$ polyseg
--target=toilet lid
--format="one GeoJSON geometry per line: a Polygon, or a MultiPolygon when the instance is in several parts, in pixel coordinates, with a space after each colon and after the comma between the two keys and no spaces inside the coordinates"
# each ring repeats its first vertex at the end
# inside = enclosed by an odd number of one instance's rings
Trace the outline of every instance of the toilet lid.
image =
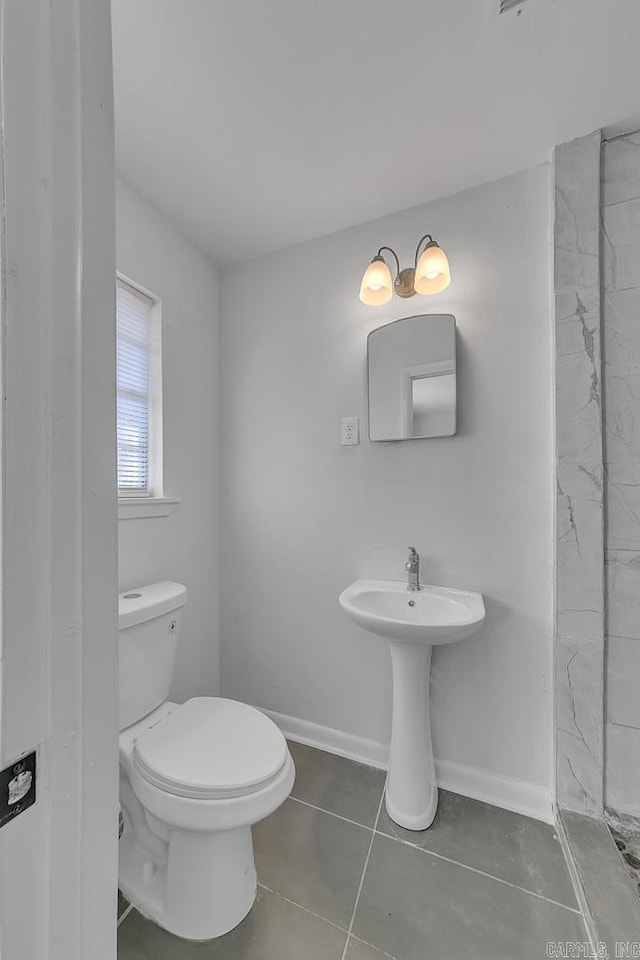
{"type": "Polygon", "coordinates": [[[134,767],[147,781],[170,793],[180,796],[204,799],[240,796],[260,789],[278,774],[286,761],[288,750],[286,742],[280,730],[268,717],[249,705],[228,699],[202,697],[189,700],[145,733],[136,741],[133,752],[134,767]]]}

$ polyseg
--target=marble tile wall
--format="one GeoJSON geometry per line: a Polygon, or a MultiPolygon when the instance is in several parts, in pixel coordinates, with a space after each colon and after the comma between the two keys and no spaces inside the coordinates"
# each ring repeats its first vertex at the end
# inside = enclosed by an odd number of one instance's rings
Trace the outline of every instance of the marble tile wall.
{"type": "Polygon", "coordinates": [[[607,806],[620,813],[640,816],[640,132],[606,142],[602,152],[602,283],[604,387],[604,442],[606,541],[606,628],[605,797],[607,806]]]}
{"type": "Polygon", "coordinates": [[[601,814],[604,806],[626,815],[640,815],[640,132],[603,143],[599,132],[556,148],[554,160],[555,198],[554,290],[555,294],[557,473],[556,588],[556,785],[558,806],[594,815],[601,814]]]}
{"type": "Polygon", "coordinates": [[[555,221],[554,264],[556,374],[556,477],[557,481],[556,534],[556,645],[555,649],[556,761],[556,789],[558,806],[597,816],[603,812],[604,564],[604,525],[600,285],[600,175],[601,135],[597,132],[556,148],[554,159],[555,221]]]}

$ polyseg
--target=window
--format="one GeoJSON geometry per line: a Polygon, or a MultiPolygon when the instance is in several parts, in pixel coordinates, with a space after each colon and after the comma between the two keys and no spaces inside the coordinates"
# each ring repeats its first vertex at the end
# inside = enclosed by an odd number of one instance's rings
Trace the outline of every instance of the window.
{"type": "Polygon", "coordinates": [[[119,497],[124,498],[143,497],[162,497],[162,418],[160,301],[125,278],[118,277],[116,285],[117,341],[117,464],[119,497]]]}

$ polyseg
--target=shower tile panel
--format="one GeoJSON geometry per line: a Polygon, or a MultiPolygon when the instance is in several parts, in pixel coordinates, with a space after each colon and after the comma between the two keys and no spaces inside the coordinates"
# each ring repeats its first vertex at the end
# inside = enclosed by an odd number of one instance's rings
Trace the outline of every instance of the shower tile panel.
{"type": "Polygon", "coordinates": [[[554,155],[555,220],[554,225],[554,272],[556,371],[556,508],[556,771],[558,804],[595,815],[602,812],[604,605],[604,534],[600,288],[600,136],[598,132],[558,147],[554,155]]]}
{"type": "Polygon", "coordinates": [[[619,203],[640,197],[640,164],[638,164],[638,152],[640,148],[640,133],[635,133],[610,141],[606,146],[603,159],[603,171],[602,198],[603,206],[619,203]]]}
{"type": "Polygon", "coordinates": [[[640,640],[640,550],[610,550],[607,555],[606,569],[607,597],[608,601],[607,614],[607,631],[609,635],[640,640]]]}
{"type": "Polygon", "coordinates": [[[607,807],[621,814],[640,816],[640,711],[638,692],[640,677],[640,188],[640,134],[636,133],[607,142],[603,148],[602,183],[602,234],[604,357],[604,439],[606,538],[606,597],[607,665],[605,794],[607,807]]]}
{"type": "Polygon", "coordinates": [[[581,640],[559,637],[556,643],[557,694],[556,699],[556,724],[558,743],[557,767],[556,771],[558,796],[563,798],[563,806],[569,809],[579,809],[585,813],[598,814],[602,808],[603,777],[602,772],[603,742],[603,643],[599,640],[581,640]]]}
{"type": "Polygon", "coordinates": [[[607,806],[615,811],[640,818],[640,757],[640,729],[609,722],[605,725],[606,747],[606,762],[605,773],[607,806]]]}
{"type": "MultiPolygon", "coordinates": [[[[607,719],[613,723],[640,729],[640,640],[612,636],[607,639],[607,719]]],[[[636,762],[640,768],[640,752],[636,762]]]]}
{"type": "Polygon", "coordinates": [[[603,288],[605,292],[630,288],[640,286],[640,196],[625,202],[605,207],[603,211],[603,288]]]}

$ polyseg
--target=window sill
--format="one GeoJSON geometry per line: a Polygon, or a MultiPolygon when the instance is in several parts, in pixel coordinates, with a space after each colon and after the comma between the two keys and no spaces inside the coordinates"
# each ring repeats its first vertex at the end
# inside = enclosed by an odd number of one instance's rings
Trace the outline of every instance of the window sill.
{"type": "Polygon", "coordinates": [[[162,497],[119,497],[118,502],[118,520],[165,517],[172,513],[176,505],[181,502],[177,499],[162,497]]]}

